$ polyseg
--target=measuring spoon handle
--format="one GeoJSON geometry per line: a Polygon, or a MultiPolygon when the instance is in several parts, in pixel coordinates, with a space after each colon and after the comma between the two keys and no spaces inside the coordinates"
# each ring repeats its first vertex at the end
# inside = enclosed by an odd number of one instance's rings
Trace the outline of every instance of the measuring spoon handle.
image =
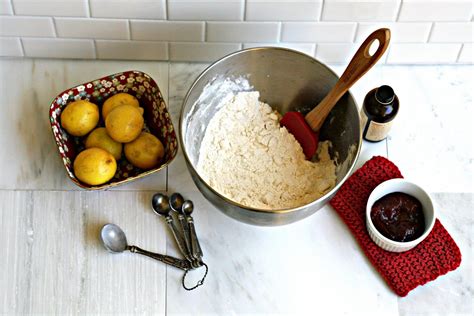
{"type": "Polygon", "coordinates": [[[186,242],[185,244],[184,238],[181,234],[178,229],[174,224],[173,220],[171,216],[167,216],[169,217],[166,217],[166,221],[171,231],[180,251],[189,262],[193,262],[193,258],[191,253],[187,251],[186,242]]]}
{"type": "Polygon", "coordinates": [[[179,213],[178,218],[180,223],[181,229],[181,233],[183,237],[184,242],[186,247],[186,252],[190,255],[192,256],[192,251],[190,237],[189,233],[189,229],[188,224],[184,215],[180,214],[179,213]]]}
{"type": "Polygon", "coordinates": [[[191,267],[190,263],[186,260],[179,259],[171,256],[165,255],[160,254],[147,251],[136,246],[129,246],[129,251],[133,253],[137,253],[154,259],[183,270],[187,271],[191,269],[191,267]]]}
{"type": "Polygon", "coordinates": [[[200,244],[198,240],[197,235],[194,224],[193,217],[189,216],[188,215],[187,220],[189,227],[189,231],[191,244],[192,254],[194,258],[200,261],[203,256],[203,253],[200,244]]]}

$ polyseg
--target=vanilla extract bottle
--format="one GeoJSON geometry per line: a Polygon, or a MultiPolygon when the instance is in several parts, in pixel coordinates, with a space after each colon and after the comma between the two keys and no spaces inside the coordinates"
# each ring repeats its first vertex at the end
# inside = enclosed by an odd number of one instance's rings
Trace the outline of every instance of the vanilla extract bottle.
{"type": "Polygon", "coordinates": [[[384,140],[388,134],[399,109],[399,101],[392,88],[387,85],[383,85],[370,91],[366,96],[360,112],[362,133],[364,139],[370,142],[378,142],[384,140]]]}

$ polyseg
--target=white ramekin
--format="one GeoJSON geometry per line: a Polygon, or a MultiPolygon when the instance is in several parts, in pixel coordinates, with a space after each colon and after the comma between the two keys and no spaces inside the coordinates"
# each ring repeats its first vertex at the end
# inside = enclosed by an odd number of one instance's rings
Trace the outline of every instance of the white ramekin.
{"type": "Polygon", "coordinates": [[[404,179],[391,179],[380,184],[373,190],[368,199],[366,210],[366,224],[368,232],[372,240],[380,247],[385,250],[392,252],[402,252],[407,251],[415,247],[429,235],[434,225],[436,217],[432,201],[429,195],[419,186],[411,182],[404,179]],[[425,222],[425,232],[418,238],[409,242],[400,242],[394,241],[384,236],[375,228],[370,215],[373,204],[385,195],[395,192],[400,192],[408,194],[418,199],[422,205],[425,222]]]}

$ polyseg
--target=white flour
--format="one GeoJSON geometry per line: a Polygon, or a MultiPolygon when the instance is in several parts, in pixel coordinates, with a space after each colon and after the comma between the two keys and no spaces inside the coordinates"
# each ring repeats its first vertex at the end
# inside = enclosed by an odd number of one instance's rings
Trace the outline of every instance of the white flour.
{"type": "Polygon", "coordinates": [[[241,92],[226,102],[210,121],[202,141],[197,168],[199,173],[207,183],[217,191],[232,200],[247,206],[262,209],[280,209],[301,206],[314,200],[323,195],[335,186],[336,178],[336,164],[331,160],[328,151],[330,142],[320,142],[318,148],[319,162],[311,162],[306,160],[301,147],[292,134],[279,125],[280,115],[268,105],[258,101],[259,92],[241,92]]]}

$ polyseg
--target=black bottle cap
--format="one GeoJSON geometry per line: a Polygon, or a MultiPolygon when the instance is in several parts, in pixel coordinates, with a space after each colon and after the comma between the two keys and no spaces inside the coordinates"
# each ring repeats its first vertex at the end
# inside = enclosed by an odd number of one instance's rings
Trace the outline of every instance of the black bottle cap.
{"type": "Polygon", "coordinates": [[[390,104],[394,99],[395,94],[393,89],[389,86],[387,85],[383,85],[376,89],[375,97],[378,102],[382,104],[390,104]]]}

